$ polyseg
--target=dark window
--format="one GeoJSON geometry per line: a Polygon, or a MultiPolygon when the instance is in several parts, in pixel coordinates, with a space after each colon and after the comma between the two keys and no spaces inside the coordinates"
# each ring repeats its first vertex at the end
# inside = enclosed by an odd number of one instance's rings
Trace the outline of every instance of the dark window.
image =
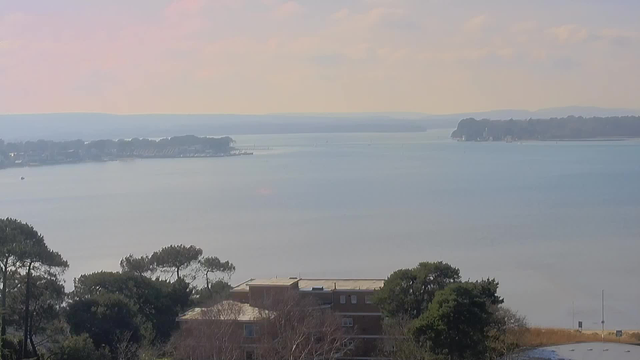
{"type": "Polygon", "coordinates": [[[244,327],[244,336],[247,337],[255,337],[256,333],[255,325],[253,324],[245,324],[244,327]]]}
{"type": "Polygon", "coordinates": [[[246,350],[245,353],[245,360],[255,360],[256,358],[255,351],[253,350],[246,350]]]}

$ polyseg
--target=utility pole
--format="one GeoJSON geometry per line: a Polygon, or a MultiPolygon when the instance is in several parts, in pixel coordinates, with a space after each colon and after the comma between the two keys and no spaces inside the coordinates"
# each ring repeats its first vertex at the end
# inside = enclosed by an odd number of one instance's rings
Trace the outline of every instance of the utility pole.
{"type": "Polygon", "coordinates": [[[572,326],[571,328],[572,330],[575,329],[575,301],[573,301],[572,304],[572,326]]]}
{"type": "Polygon", "coordinates": [[[605,324],[604,306],[604,290],[602,290],[602,322],[601,320],[602,328],[602,342],[604,342],[605,324]]]}

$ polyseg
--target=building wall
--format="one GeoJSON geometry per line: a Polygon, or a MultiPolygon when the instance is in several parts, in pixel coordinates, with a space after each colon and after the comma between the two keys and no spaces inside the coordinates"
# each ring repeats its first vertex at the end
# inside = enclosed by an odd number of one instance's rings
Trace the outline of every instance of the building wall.
{"type": "Polygon", "coordinates": [[[304,298],[312,298],[318,300],[319,303],[323,305],[329,305],[333,303],[333,293],[329,291],[301,291],[300,296],[304,298]]]}
{"type": "Polygon", "coordinates": [[[375,292],[373,291],[347,291],[349,290],[342,291],[338,290],[333,292],[334,302],[332,307],[335,312],[354,312],[377,313],[381,312],[375,304],[367,304],[365,299],[368,297],[372,298],[375,292]],[[341,297],[344,296],[345,304],[341,303],[341,297]],[[352,303],[353,299],[355,299],[356,303],[352,303]]]}
{"type": "Polygon", "coordinates": [[[343,318],[351,318],[353,321],[353,327],[346,327],[347,333],[355,335],[364,335],[369,336],[382,335],[382,316],[360,315],[344,315],[343,318]]]}
{"type": "Polygon", "coordinates": [[[231,300],[242,303],[249,303],[249,292],[247,291],[234,291],[232,292],[231,293],[231,300]]]}
{"type": "Polygon", "coordinates": [[[253,306],[260,306],[263,304],[268,303],[274,299],[283,298],[288,292],[293,290],[297,290],[297,286],[290,286],[292,287],[284,286],[249,286],[249,304],[253,306]]]}
{"type": "MultiPolygon", "coordinates": [[[[345,358],[353,357],[358,358],[375,358],[379,353],[378,347],[383,341],[383,331],[381,310],[374,304],[365,302],[367,295],[372,301],[375,290],[340,290],[329,289],[325,290],[312,290],[298,291],[302,297],[312,297],[319,300],[320,304],[331,305],[331,310],[338,314],[343,318],[352,318],[353,326],[344,328],[354,342],[354,347],[345,358]],[[344,296],[345,303],[341,303],[341,296],[344,296]],[[356,302],[351,302],[355,296],[356,302]]],[[[256,285],[250,286],[248,292],[232,292],[232,300],[248,303],[254,306],[260,306],[265,298],[269,299],[279,296],[290,290],[297,290],[297,282],[293,287],[271,286],[260,286],[256,285]]]]}

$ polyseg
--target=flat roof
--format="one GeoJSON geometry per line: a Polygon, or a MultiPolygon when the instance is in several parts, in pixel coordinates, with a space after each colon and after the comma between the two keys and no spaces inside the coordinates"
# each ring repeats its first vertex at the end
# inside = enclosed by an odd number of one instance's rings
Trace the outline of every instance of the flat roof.
{"type": "Polygon", "coordinates": [[[241,283],[233,287],[232,291],[248,291],[250,286],[290,286],[297,282],[300,279],[294,278],[280,278],[258,279],[254,279],[252,278],[241,283]]]}
{"type": "Polygon", "coordinates": [[[384,284],[385,279],[301,279],[298,284],[301,290],[308,290],[314,287],[322,287],[326,290],[379,290],[384,284]]]}
{"type": "Polygon", "coordinates": [[[200,320],[222,320],[245,321],[254,321],[259,319],[264,316],[268,315],[269,311],[261,309],[251,306],[248,304],[227,300],[208,308],[194,308],[181,315],[178,319],[178,321],[200,320]]]}
{"type": "Polygon", "coordinates": [[[297,282],[300,290],[310,290],[315,287],[321,287],[325,290],[379,290],[384,284],[385,279],[301,279],[279,278],[274,278],[270,279],[250,279],[235,286],[231,291],[238,292],[243,292],[248,291],[250,286],[290,286],[297,282]]]}

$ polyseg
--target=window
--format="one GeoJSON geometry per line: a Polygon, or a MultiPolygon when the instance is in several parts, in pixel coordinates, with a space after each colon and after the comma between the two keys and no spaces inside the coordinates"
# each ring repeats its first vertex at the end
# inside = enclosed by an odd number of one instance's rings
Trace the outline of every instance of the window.
{"type": "Polygon", "coordinates": [[[373,296],[371,295],[365,295],[365,303],[368,304],[373,304],[373,296]]]}
{"type": "Polygon", "coordinates": [[[353,318],[342,318],[342,326],[345,327],[353,327],[353,318]]]}
{"type": "Polygon", "coordinates": [[[255,325],[253,324],[245,324],[244,327],[244,336],[247,337],[255,337],[256,333],[255,325]]]}
{"type": "Polygon", "coordinates": [[[341,304],[345,304],[346,302],[346,297],[345,295],[341,295],[340,298],[340,302],[341,304]]]}
{"type": "Polygon", "coordinates": [[[357,296],[355,295],[351,295],[351,303],[353,304],[357,304],[357,296]]]}
{"type": "Polygon", "coordinates": [[[256,358],[255,354],[255,350],[246,350],[245,353],[245,360],[255,360],[256,358]]]}

